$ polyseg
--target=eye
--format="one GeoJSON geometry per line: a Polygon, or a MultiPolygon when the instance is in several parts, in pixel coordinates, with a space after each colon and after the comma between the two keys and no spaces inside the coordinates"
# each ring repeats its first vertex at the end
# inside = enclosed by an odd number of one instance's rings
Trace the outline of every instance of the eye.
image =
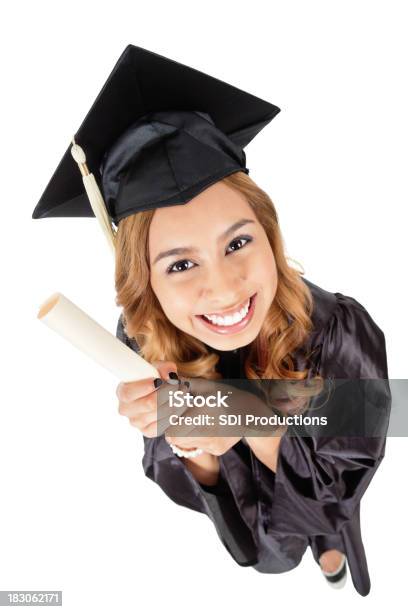
{"type": "MultiPolygon", "coordinates": [[[[180,260],[171,265],[166,269],[166,273],[168,274],[185,272],[191,269],[197,265],[189,260],[180,260]],[[186,268],[185,264],[190,264],[192,265],[186,268]]],[[[230,254],[238,250],[240,250],[250,242],[253,240],[251,236],[239,236],[231,241],[228,248],[235,244],[235,248],[231,251],[229,253],[227,248],[227,254],[230,254]]]]}
{"type": "Polygon", "coordinates": [[[242,249],[247,244],[253,240],[250,236],[239,236],[231,241],[230,246],[233,245],[240,245],[242,246],[238,246],[238,248],[234,248],[232,252],[242,249]],[[242,243],[244,243],[243,246],[242,245],[242,243]]]}
{"type": "MultiPolygon", "coordinates": [[[[176,269],[187,263],[193,263],[189,260],[181,260],[176,262],[167,268],[166,272],[169,274],[176,272],[183,272],[188,270],[192,268],[190,267],[185,267],[181,269],[176,269]]],[[[192,264],[193,268],[194,264],[192,264]]]]}

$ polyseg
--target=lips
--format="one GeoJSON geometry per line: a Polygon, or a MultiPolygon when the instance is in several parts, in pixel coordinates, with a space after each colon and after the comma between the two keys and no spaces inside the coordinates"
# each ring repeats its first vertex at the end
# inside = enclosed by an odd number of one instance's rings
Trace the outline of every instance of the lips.
{"type": "Polygon", "coordinates": [[[227,310],[226,310],[219,312],[204,313],[199,316],[209,316],[207,317],[216,316],[225,317],[231,315],[232,315],[240,311],[248,304],[249,298],[246,298],[245,300],[236,306],[227,310]]]}
{"type": "MultiPolygon", "coordinates": [[[[255,294],[249,298],[249,307],[248,311],[243,319],[237,322],[232,324],[226,325],[219,324],[215,322],[212,322],[202,315],[195,315],[198,320],[208,329],[214,332],[219,334],[226,335],[238,332],[245,328],[248,325],[252,318],[254,313],[257,294],[255,294]]],[[[237,312],[237,309],[236,309],[230,312],[237,312]]],[[[245,301],[243,304],[245,305],[245,301]]],[[[228,315],[224,315],[224,317],[228,315]]]]}

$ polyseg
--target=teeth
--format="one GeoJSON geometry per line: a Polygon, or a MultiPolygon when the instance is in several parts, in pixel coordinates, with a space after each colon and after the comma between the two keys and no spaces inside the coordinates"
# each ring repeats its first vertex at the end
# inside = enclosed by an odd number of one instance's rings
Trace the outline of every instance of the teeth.
{"type": "Polygon", "coordinates": [[[248,312],[249,308],[250,300],[248,299],[247,303],[241,310],[234,313],[232,315],[228,315],[224,317],[216,315],[202,315],[207,319],[216,325],[229,326],[233,325],[244,319],[248,312]]]}

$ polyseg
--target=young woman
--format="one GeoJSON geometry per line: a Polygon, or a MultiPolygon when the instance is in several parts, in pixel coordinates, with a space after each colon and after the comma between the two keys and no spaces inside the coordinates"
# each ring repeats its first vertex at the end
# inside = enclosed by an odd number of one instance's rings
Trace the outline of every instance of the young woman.
{"type": "MultiPolygon", "coordinates": [[[[349,296],[325,291],[304,278],[287,264],[274,203],[249,177],[244,148],[280,112],[278,107],[206,74],[136,46],[128,44],[78,130],[73,148],[67,150],[33,213],[33,218],[96,216],[115,251],[117,304],[124,308],[116,331],[119,338],[158,368],[161,378],[123,384],[118,387],[119,409],[143,434],[145,443],[144,470],[175,502],[210,516],[225,547],[240,565],[249,565],[261,572],[280,573],[297,566],[309,544],[328,581],[337,586],[344,584],[347,558],[355,588],[362,595],[369,593],[370,583],[359,523],[359,502],[384,455],[385,437],[380,421],[386,419],[390,402],[388,386],[367,386],[361,396],[361,415],[368,407],[378,419],[377,437],[300,436],[281,429],[281,436],[214,437],[157,435],[157,390],[161,381],[176,382],[178,375],[194,381],[224,378],[302,380],[318,377],[340,379],[388,379],[384,336],[363,306],[349,296]]],[[[340,414],[346,404],[360,407],[359,397],[343,396],[340,414]]]]}
{"type": "MultiPolygon", "coordinates": [[[[213,184],[185,204],[145,211],[128,216],[119,223],[116,242],[116,280],[117,302],[123,309],[116,336],[158,368],[162,380],[172,383],[178,377],[272,379],[303,380],[319,375],[338,379],[388,379],[384,335],[363,306],[351,297],[323,290],[304,278],[287,262],[276,211],[270,197],[244,172],[235,172],[213,184]]],[[[368,595],[370,582],[359,522],[360,500],[384,455],[385,437],[330,437],[324,438],[279,436],[261,437],[175,437],[157,434],[157,380],[151,379],[118,385],[119,410],[144,436],[145,450],[143,465],[146,475],[157,483],[174,502],[210,516],[224,545],[239,565],[250,565],[260,572],[281,573],[297,566],[309,544],[329,584],[339,587],[345,583],[347,558],[354,586],[361,595],[368,595]],[[178,457],[169,444],[188,451],[199,447],[205,452],[195,457],[178,457]]],[[[384,388],[374,399],[387,412],[390,397],[384,388]]]]}

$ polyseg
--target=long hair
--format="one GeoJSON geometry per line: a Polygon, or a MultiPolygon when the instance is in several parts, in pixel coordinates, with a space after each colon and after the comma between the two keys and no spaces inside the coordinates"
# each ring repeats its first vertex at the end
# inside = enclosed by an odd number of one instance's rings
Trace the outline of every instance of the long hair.
{"type": "MultiPolygon", "coordinates": [[[[139,352],[147,361],[168,360],[176,363],[179,374],[186,377],[197,377],[216,379],[222,376],[215,370],[219,357],[215,353],[209,352],[203,342],[175,327],[167,318],[150,284],[150,269],[148,243],[149,229],[155,210],[150,210],[131,215],[121,220],[118,226],[116,238],[116,264],[115,272],[116,304],[122,307],[122,319],[126,335],[137,342],[139,352]]],[[[250,346],[245,365],[245,374],[248,379],[277,379],[302,380],[307,379],[308,369],[296,371],[293,353],[297,348],[302,346],[312,329],[311,313],[313,306],[313,300],[309,289],[300,277],[302,273],[290,266],[284,251],[284,245],[274,204],[268,195],[244,172],[236,172],[222,179],[223,183],[243,194],[266,233],[276,262],[278,280],[276,294],[257,337],[250,346]]]]}

